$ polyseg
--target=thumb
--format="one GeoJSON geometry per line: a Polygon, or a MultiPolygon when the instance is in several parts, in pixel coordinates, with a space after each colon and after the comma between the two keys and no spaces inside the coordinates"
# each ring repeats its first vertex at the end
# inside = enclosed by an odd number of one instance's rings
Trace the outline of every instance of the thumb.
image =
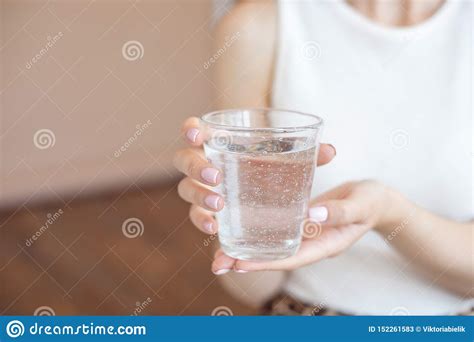
{"type": "Polygon", "coordinates": [[[313,220],[327,226],[338,226],[350,224],[358,222],[363,219],[363,214],[360,208],[354,201],[344,199],[342,200],[329,200],[315,204],[314,206],[309,209],[309,217],[313,220]]]}

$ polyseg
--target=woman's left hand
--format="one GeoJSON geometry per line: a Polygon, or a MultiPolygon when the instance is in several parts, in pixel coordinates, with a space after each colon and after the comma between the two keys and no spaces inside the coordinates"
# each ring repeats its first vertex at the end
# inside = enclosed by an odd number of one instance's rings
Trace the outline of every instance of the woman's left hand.
{"type": "Polygon", "coordinates": [[[385,224],[388,219],[387,215],[391,210],[389,191],[385,186],[375,181],[360,181],[346,183],[323,194],[311,202],[309,212],[309,217],[305,222],[303,230],[303,239],[300,249],[295,255],[285,259],[266,262],[254,262],[234,259],[228,256],[220,249],[216,252],[214,261],[212,265],[212,271],[216,274],[223,274],[230,270],[241,273],[264,270],[292,270],[338,254],[347,249],[368,231],[374,227],[385,224]]]}

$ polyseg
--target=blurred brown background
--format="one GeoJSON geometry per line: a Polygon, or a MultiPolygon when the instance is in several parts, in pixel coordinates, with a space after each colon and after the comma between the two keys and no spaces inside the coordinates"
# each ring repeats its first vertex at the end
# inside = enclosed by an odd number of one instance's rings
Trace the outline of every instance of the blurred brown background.
{"type": "Polygon", "coordinates": [[[142,314],[151,315],[210,314],[216,307],[225,306],[235,314],[251,314],[255,312],[230,297],[210,270],[212,240],[195,230],[187,218],[188,206],[177,197],[176,187],[179,176],[171,165],[172,153],[180,146],[179,126],[185,117],[212,110],[210,71],[204,65],[212,55],[212,26],[216,11],[226,12],[227,2],[202,0],[128,0],[76,0],[72,1],[13,0],[1,2],[0,81],[0,163],[1,169],[0,192],[0,314],[44,314],[71,315],[102,314],[119,315],[142,314]]]}

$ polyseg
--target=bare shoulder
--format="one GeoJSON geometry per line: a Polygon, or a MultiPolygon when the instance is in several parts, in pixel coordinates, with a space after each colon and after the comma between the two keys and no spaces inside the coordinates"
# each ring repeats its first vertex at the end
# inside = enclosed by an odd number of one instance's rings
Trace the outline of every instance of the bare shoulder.
{"type": "Polygon", "coordinates": [[[271,82],[276,41],[276,5],[273,0],[264,0],[258,1],[240,0],[235,5],[219,22],[215,30],[215,51],[225,45],[227,50],[216,65],[217,76],[217,84],[225,87],[231,83],[245,84],[246,89],[233,90],[234,92],[232,96],[235,101],[235,105],[266,105],[263,98],[267,95],[271,86],[271,82]]]}
{"type": "Polygon", "coordinates": [[[267,31],[275,20],[276,10],[276,5],[274,0],[265,0],[257,1],[242,0],[236,1],[235,5],[225,14],[219,24],[219,27],[223,29],[245,29],[250,30],[255,29],[267,31]]]}
{"type": "Polygon", "coordinates": [[[276,15],[276,6],[272,0],[257,1],[239,0],[236,4],[220,21],[217,26],[215,31],[217,40],[230,36],[230,35],[238,33],[239,37],[239,43],[251,47],[259,46],[263,43],[266,46],[275,41],[276,15]]]}

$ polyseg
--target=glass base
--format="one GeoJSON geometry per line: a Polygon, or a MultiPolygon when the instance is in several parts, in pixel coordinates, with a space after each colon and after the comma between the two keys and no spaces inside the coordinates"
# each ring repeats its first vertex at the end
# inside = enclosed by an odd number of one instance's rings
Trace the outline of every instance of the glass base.
{"type": "Polygon", "coordinates": [[[289,245],[267,248],[263,248],[260,246],[257,247],[233,245],[231,246],[227,245],[221,241],[221,247],[225,254],[233,258],[241,260],[252,261],[268,261],[284,259],[293,256],[298,251],[300,244],[299,242],[288,246],[289,245]]]}

